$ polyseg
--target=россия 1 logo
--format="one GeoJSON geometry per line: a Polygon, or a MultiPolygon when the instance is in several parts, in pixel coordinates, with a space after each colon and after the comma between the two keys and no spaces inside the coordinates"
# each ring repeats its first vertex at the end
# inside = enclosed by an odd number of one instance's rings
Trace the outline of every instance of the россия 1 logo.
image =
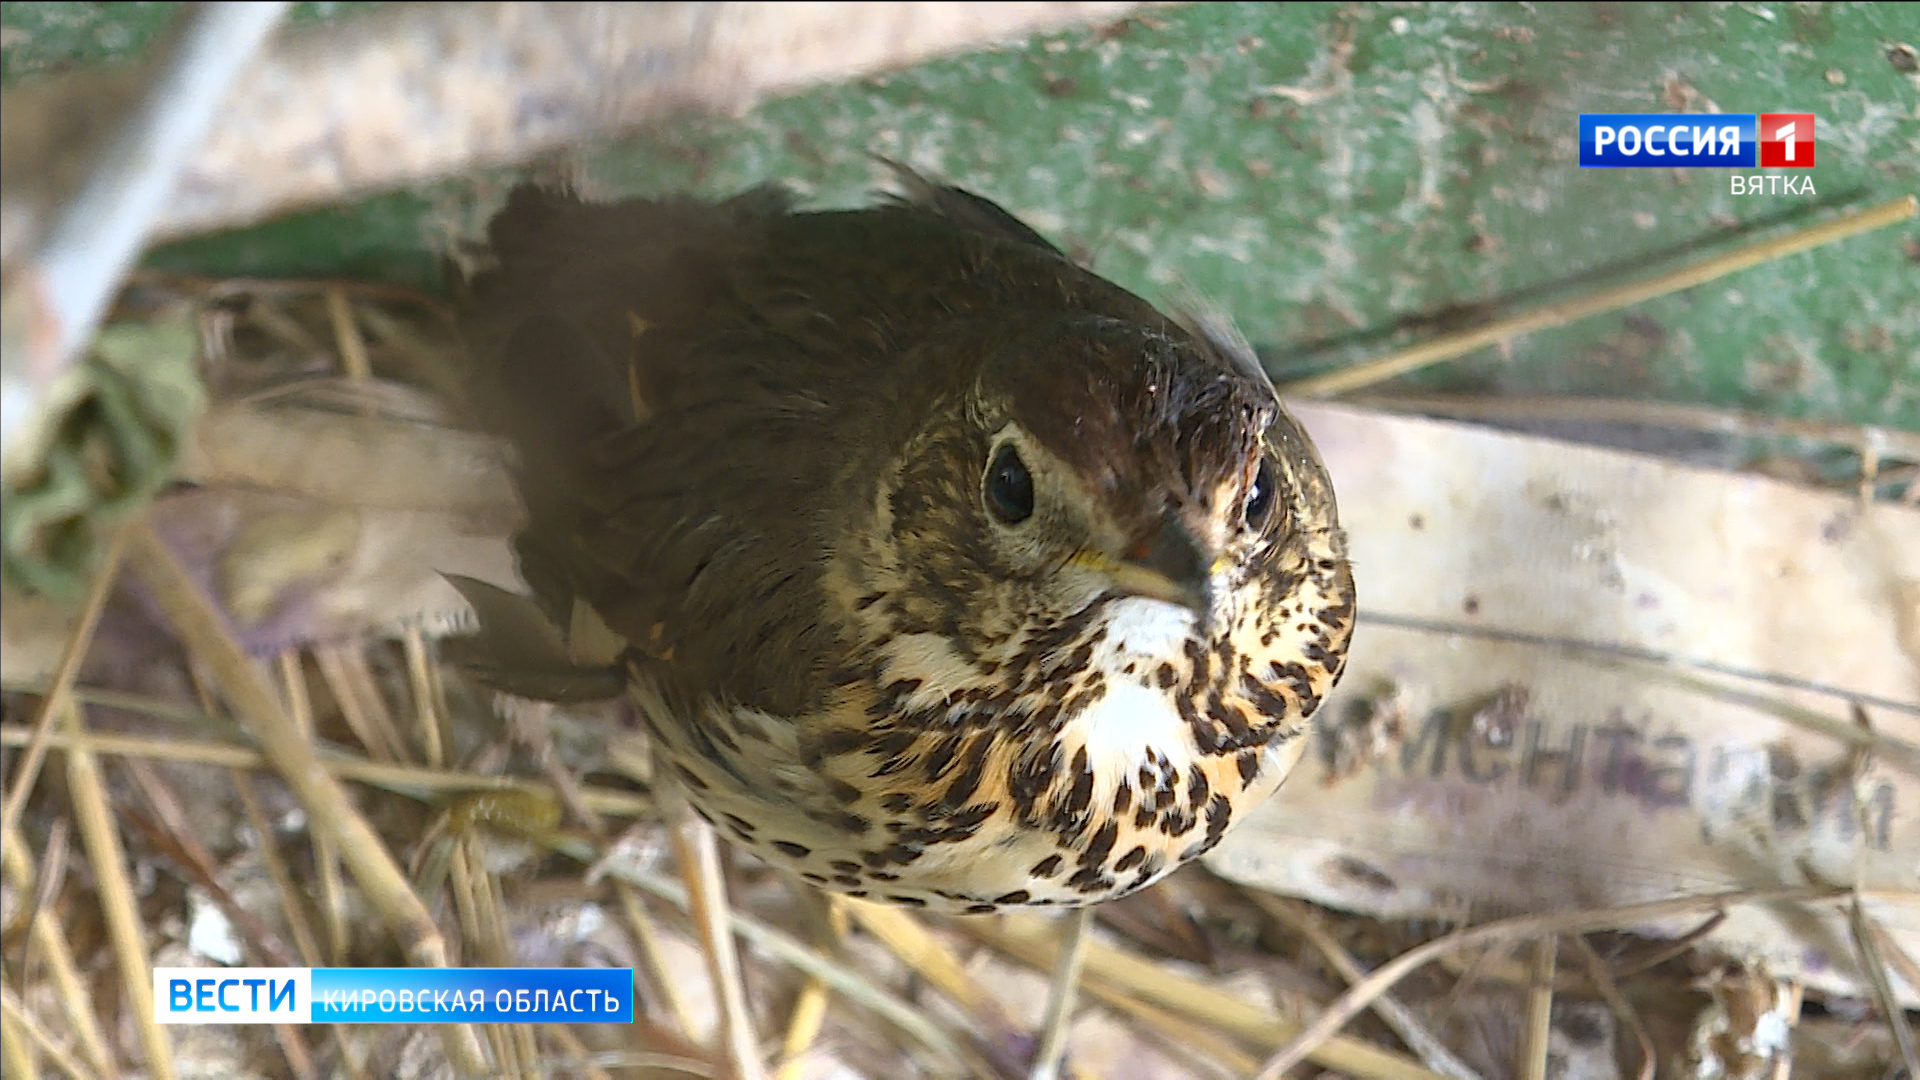
{"type": "MultiPolygon", "coordinates": [[[[1762,168],[1813,169],[1816,158],[1815,117],[1809,113],[1778,113],[1770,114],[1580,114],[1580,165],[1584,168],[1762,168]]],[[[1732,178],[1733,194],[1762,193],[1814,194],[1811,176],[1758,175],[1732,178]]]]}
{"type": "Polygon", "coordinates": [[[1815,163],[1814,114],[1794,114],[1759,114],[1758,125],[1760,134],[1759,147],[1759,166],[1769,168],[1813,168],[1815,163]]]}

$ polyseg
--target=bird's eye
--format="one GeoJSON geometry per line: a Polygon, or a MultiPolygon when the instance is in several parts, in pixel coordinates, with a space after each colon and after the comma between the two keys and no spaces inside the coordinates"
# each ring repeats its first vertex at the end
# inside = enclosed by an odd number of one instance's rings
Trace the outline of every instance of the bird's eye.
{"type": "Polygon", "coordinates": [[[1031,516],[1034,508],[1034,491],[1032,477],[1014,446],[1003,444],[994,454],[984,479],[985,502],[993,515],[1006,524],[1018,524],[1031,516]]]}
{"type": "Polygon", "coordinates": [[[1262,458],[1252,483],[1249,488],[1243,511],[1246,528],[1255,531],[1263,530],[1273,511],[1275,480],[1270,462],[1262,458]]]}

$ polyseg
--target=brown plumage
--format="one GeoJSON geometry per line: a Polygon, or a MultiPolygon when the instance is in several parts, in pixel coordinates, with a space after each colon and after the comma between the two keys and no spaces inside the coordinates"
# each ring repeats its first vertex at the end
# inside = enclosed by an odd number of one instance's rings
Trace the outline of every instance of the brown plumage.
{"type": "Polygon", "coordinates": [[[523,187],[490,230],[497,266],[472,282],[465,320],[482,410],[518,445],[531,523],[521,542],[526,577],[563,625],[582,602],[629,645],[620,663],[666,772],[721,833],[825,886],[892,901],[964,910],[1099,901],[1142,886],[1214,844],[1241,810],[1270,792],[1298,756],[1301,730],[1340,670],[1353,620],[1353,595],[1330,487],[1314,453],[1248,352],[1228,335],[1188,329],[1078,266],[991,202],[907,176],[911,197],[855,212],[796,213],[779,191],[761,188],[723,204],[638,200],[603,206],[523,187]]]}

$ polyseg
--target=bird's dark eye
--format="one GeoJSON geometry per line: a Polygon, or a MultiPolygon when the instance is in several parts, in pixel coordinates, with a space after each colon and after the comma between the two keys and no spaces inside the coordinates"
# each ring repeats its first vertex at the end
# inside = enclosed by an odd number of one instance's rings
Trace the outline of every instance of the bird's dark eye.
{"type": "Polygon", "coordinates": [[[1248,491],[1243,513],[1246,527],[1257,532],[1266,526],[1273,510],[1275,480],[1270,462],[1263,458],[1248,491]]]}
{"type": "Polygon", "coordinates": [[[984,491],[986,504],[995,517],[1007,524],[1017,524],[1031,517],[1034,507],[1034,493],[1032,477],[1016,449],[1011,445],[1002,445],[994,454],[984,479],[984,491]]]}

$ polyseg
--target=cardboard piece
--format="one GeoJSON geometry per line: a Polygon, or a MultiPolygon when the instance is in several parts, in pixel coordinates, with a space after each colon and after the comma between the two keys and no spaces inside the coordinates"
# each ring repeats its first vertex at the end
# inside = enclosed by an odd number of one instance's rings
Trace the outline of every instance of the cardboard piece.
{"type": "MultiPolygon", "coordinates": [[[[1361,619],[1344,681],[1320,714],[1314,745],[1277,795],[1236,828],[1207,861],[1218,874],[1249,885],[1375,916],[1461,919],[1611,906],[1737,889],[1829,882],[1868,890],[1863,907],[1891,943],[1920,958],[1920,512],[1745,475],[1450,423],[1319,405],[1296,408],[1330,466],[1352,545],[1361,619]],[[1872,756],[1859,752],[1854,700],[1883,742],[1872,756]]],[[[1781,907],[1734,906],[1707,944],[1832,993],[1867,994],[1841,905],[1781,907]]],[[[1658,936],[1685,933],[1705,914],[1636,928],[1658,936]]],[[[1898,985],[1903,1001],[1920,1005],[1920,987],[1898,985]]]]}

